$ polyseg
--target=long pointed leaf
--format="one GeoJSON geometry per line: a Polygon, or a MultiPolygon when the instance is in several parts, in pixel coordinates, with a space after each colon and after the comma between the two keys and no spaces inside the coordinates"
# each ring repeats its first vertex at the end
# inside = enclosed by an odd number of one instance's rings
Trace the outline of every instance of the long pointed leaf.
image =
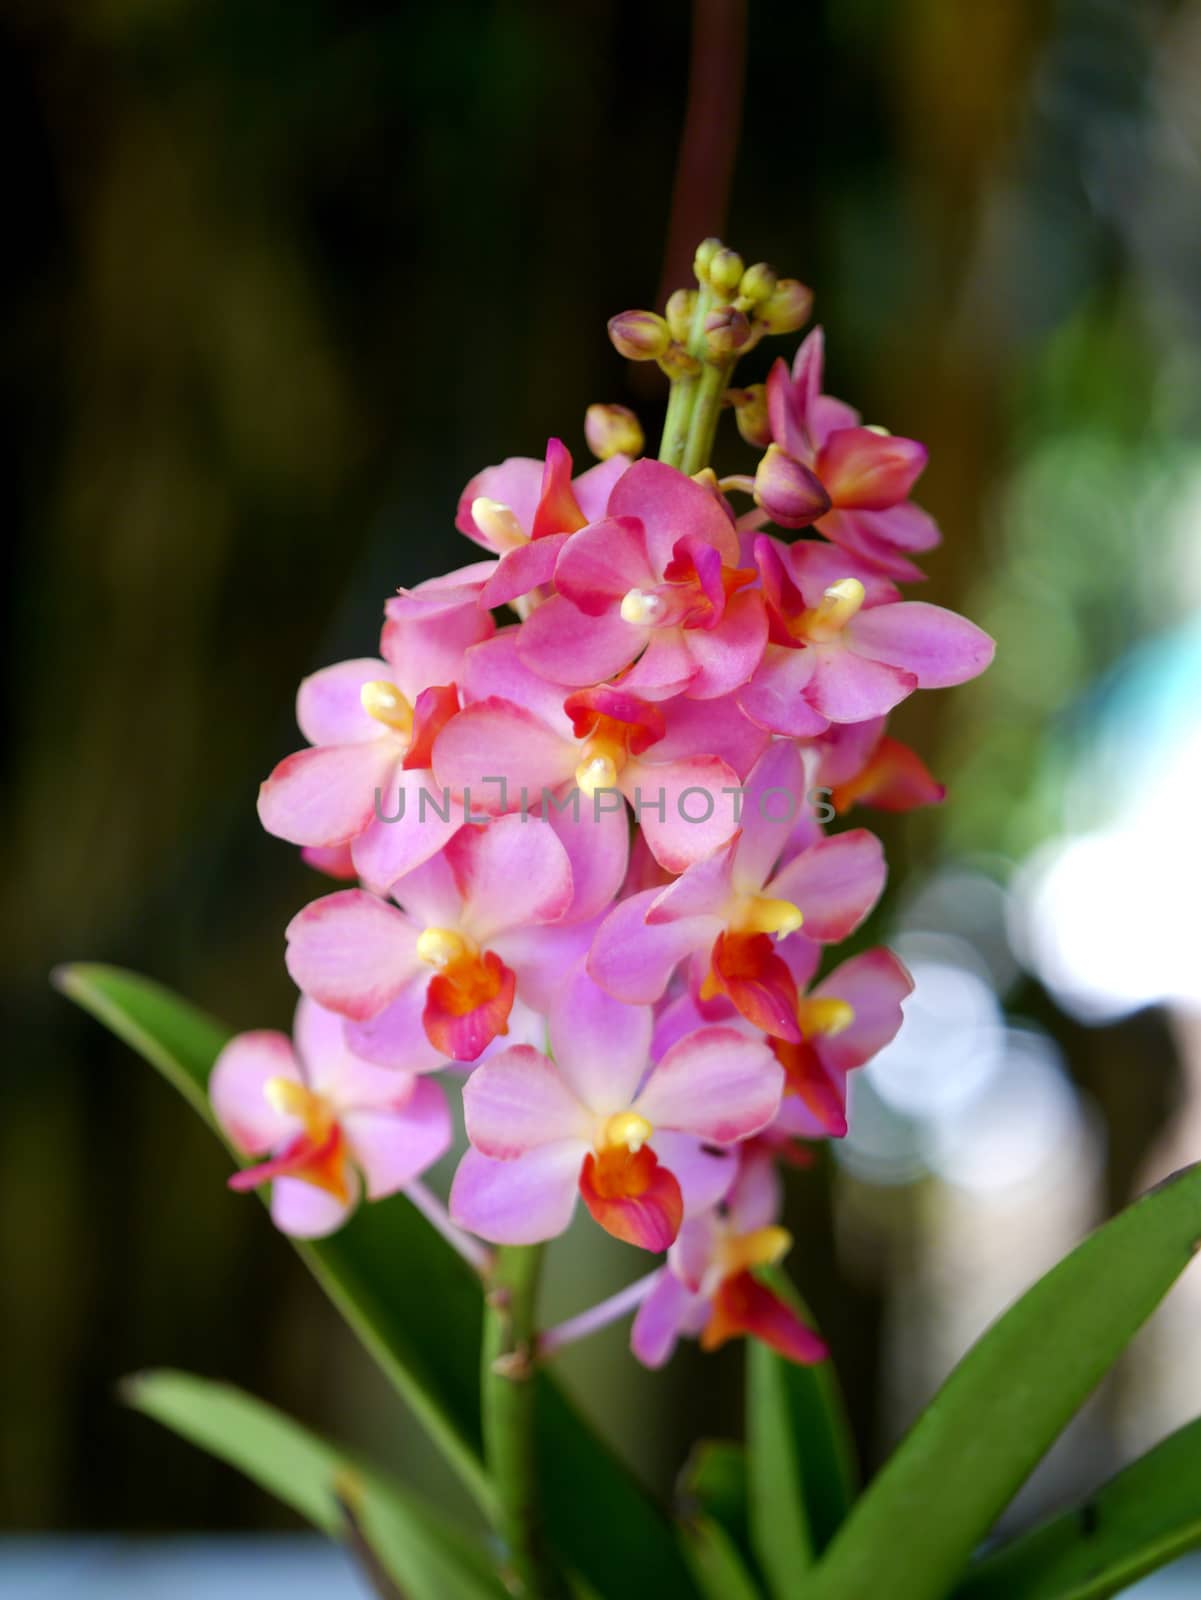
{"type": "MultiPolygon", "coordinates": [[[[479,1422],[479,1357],[483,1297],[468,1268],[402,1196],[364,1207],[334,1238],[314,1243],[292,1242],[331,1299],[490,1516],[493,1497],[481,1462],[479,1422]]],[[[661,1600],[666,1593],[689,1600],[697,1594],[668,1518],[584,1421],[547,1374],[539,1374],[537,1411],[543,1500],[549,1537],[560,1559],[602,1593],[621,1593],[633,1600],[661,1600]]],[[[212,1062],[229,1035],[218,1024],[156,983],[115,968],[77,964],[56,972],[58,986],[159,1070],[216,1132],[205,1089],[212,1062]]]]}
{"type": "Polygon", "coordinates": [[[1177,1173],[1089,1237],[1010,1308],[963,1359],[855,1507],[818,1567],[805,1600],[943,1600],[963,1572],[973,1547],[982,1539],[1028,1474],[1189,1262],[1201,1241],[1201,1165],[1177,1173]]]}
{"type": "Polygon", "coordinates": [[[966,1579],[954,1590],[954,1600],[1105,1600],[1182,1554],[1201,1545],[1201,1419],[1178,1430],[1107,1482],[1085,1503],[974,1562],[966,1579]]]}
{"type": "Polygon", "coordinates": [[[699,1517],[681,1524],[681,1537],[690,1567],[706,1600],[762,1600],[761,1593],[743,1563],[736,1546],[719,1522],[708,1517],[699,1517]]]}
{"type": "Polygon", "coordinates": [[[452,1594],[465,1600],[504,1600],[504,1591],[485,1553],[435,1512],[373,1468],[365,1467],[275,1409],[234,1387],[171,1370],[142,1373],[125,1382],[123,1393],[131,1405],[244,1473],[330,1536],[338,1540],[347,1537],[346,1503],[353,1505],[356,1524],[385,1572],[411,1600],[444,1600],[452,1594]]]}
{"type": "MultiPolygon", "coordinates": [[[[853,1495],[854,1454],[836,1375],[830,1360],[806,1367],[786,1360],[758,1341],[749,1341],[747,1355],[747,1422],[749,1499],[752,1543],[773,1592],[783,1600],[793,1600],[802,1574],[827,1547],[849,1509],[853,1495]]],[[[771,1287],[808,1320],[812,1320],[792,1285],[780,1271],[770,1273],[771,1287]]]]}

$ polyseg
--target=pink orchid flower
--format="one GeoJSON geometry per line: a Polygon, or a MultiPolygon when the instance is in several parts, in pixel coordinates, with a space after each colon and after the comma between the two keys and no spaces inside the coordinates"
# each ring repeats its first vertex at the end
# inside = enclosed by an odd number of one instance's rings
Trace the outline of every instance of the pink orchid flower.
{"type": "Polygon", "coordinates": [[[960,615],[929,603],[899,601],[890,582],[872,574],[845,554],[811,540],[789,547],[762,535],[755,543],[771,625],[771,645],[757,674],[738,696],[746,713],[773,731],[797,737],[820,733],[827,723],[853,723],[882,716],[918,688],[929,689],[960,684],[986,670],[995,648],[988,634],[960,615]]]}
{"type": "Polygon", "coordinates": [[[726,1205],[685,1221],[662,1270],[638,1310],[631,1333],[631,1350],[646,1367],[659,1368],[669,1360],[680,1337],[698,1337],[703,1350],[712,1351],[740,1335],[755,1337],[790,1360],[805,1365],[822,1361],[829,1354],[825,1345],[788,1304],[754,1276],[755,1269],[778,1264],[791,1246],[791,1236],[778,1224],[779,1196],[771,1159],[758,1151],[745,1158],[726,1205]]]}
{"type": "Polygon", "coordinates": [[[783,1074],[767,1047],[728,1028],[702,1028],[678,1042],[648,1071],[653,1019],[649,1008],[624,1006],[598,989],[580,968],[549,1014],[549,1042],[554,1059],[526,1046],[508,1050],[477,1067],[464,1087],[464,1117],[471,1146],[456,1174],[450,1197],[451,1216],[459,1225],[495,1243],[533,1243],[557,1236],[569,1225],[579,1195],[596,1221],[616,1238],[655,1252],[669,1247],[687,1211],[712,1202],[715,1165],[719,1195],[728,1187],[730,1162],[709,1155],[698,1142],[724,1147],[751,1136],[770,1122],[778,1110],[783,1074]]]}
{"type": "Polygon", "coordinates": [[[420,1005],[423,1029],[434,1048],[454,1060],[473,1061],[498,1034],[504,1034],[517,992],[541,1011],[563,949],[542,925],[555,922],[569,909],[573,891],[571,869],[564,847],[546,822],[511,816],[485,826],[462,826],[440,854],[405,876],[393,890],[398,906],[361,890],[339,891],[307,906],[288,925],[287,967],[301,991],[352,1021],[368,1022],[393,1005],[420,1005]]]}
{"type": "Polygon", "coordinates": [[[775,449],[813,474],[830,501],[829,507],[813,524],[824,537],[897,581],[916,581],[925,576],[910,558],[937,545],[940,537],[936,522],[906,497],[927,462],[927,450],[914,440],[893,437],[884,431],[860,426],[860,416],[853,408],[821,392],[824,363],[824,334],[820,326],[812,330],[797,351],[791,374],[782,358],[774,363],[767,382],[767,401],[775,449]]]}
{"type": "Polygon", "coordinates": [[[486,469],[471,479],[460,499],[456,521],[459,530],[500,557],[481,593],[482,605],[491,608],[510,602],[551,581],[558,554],[570,534],[603,517],[611,490],[630,464],[627,457],[618,453],[572,479],[572,458],[561,440],[549,439],[545,462],[518,456],[486,469]]]}
{"type": "Polygon", "coordinates": [[[799,1042],[796,983],[771,936],[787,938],[803,926],[807,941],[836,942],[848,936],[862,922],[881,894],[887,869],[878,839],[861,829],[824,839],[812,817],[796,817],[798,802],[803,806],[804,766],[794,745],[780,742],[770,747],[750,775],[744,792],[742,826],[738,838],[665,888],[645,890],[620,903],[599,926],[589,959],[589,970],[600,987],[627,1003],[649,1003],[661,997],[676,966],[688,956],[706,961],[700,995],[725,994],[755,1026],[776,1037],[799,1042]],[[790,839],[799,847],[780,863],[779,857],[790,839]]]}
{"type": "MultiPolygon", "coordinates": [[[[799,1039],[770,1038],[768,1042],[785,1073],[785,1087],[778,1117],[759,1138],[781,1148],[795,1139],[843,1138],[847,1131],[847,1075],[866,1063],[896,1036],[903,1022],[902,1002],[913,990],[913,981],[901,960],[886,947],[875,947],[846,960],[810,989],[820,958],[820,946],[799,937],[786,941],[778,948],[797,988],[796,1017],[799,1039]]],[[[666,1005],[657,1018],[653,1050],[659,1053],[698,1027],[717,1024],[749,1033],[751,1026],[724,994],[702,1001],[687,992],[666,1005]]]]}
{"type": "Polygon", "coordinates": [[[445,725],[434,746],[433,761],[437,780],[457,794],[470,793],[473,804],[494,814],[542,806],[569,850],[577,883],[576,916],[605,910],[622,883],[628,852],[628,824],[623,798],[633,805],[649,846],[659,863],[675,873],[702,859],[732,836],[736,828],[733,799],[739,780],[736,771],[711,750],[728,738],[746,753],[745,720],[731,702],[722,703],[707,730],[697,722],[667,742],[672,711],[610,684],[569,694],[528,670],[518,655],[518,631],[508,629],[468,654],[464,692],[473,702],[445,725]],[[658,758],[663,746],[676,752],[673,759],[658,758]]]}
{"type": "Polygon", "coordinates": [[[606,519],[586,526],[565,542],[554,568],[555,593],[527,618],[518,642],[522,658],[531,669],[554,682],[578,688],[597,684],[630,667],[621,687],[648,698],[663,699],[681,692],[702,700],[722,696],[749,679],[760,659],[767,635],[762,596],[746,587],[756,581],[753,569],[738,568],[739,540],[727,509],[716,493],[663,463],[644,459],[631,466],[617,482],[608,500],[606,519]]]}
{"type": "Polygon", "coordinates": [[[209,1085],[214,1114],[232,1144],[243,1156],[267,1156],[266,1160],[231,1177],[230,1187],[241,1192],[271,1182],[271,1216],[281,1230],[297,1237],[321,1237],[339,1228],[364,1194],[371,1201],[404,1189],[444,1154],[451,1144],[451,1123],[445,1096],[437,1083],[407,1071],[381,1069],[358,1058],[346,1045],[342,1019],[302,996],[296,1011],[294,1043],[281,1032],[264,1030],[239,1034],[226,1045],[215,1063],[209,1085]]]}
{"type": "Polygon", "coordinates": [[[946,792],[912,748],[886,734],[884,717],[860,723],[833,725],[814,747],[818,758],[817,784],[830,790],[830,800],[837,815],[844,815],[859,803],[882,811],[898,813],[943,802],[946,792]]]}
{"type": "Polygon", "coordinates": [[[430,751],[437,731],[459,707],[455,683],[466,648],[493,632],[492,619],[472,602],[448,607],[418,621],[389,615],[381,634],[381,657],[346,661],[320,671],[302,681],[297,699],[297,720],[311,747],[285,758],[261,787],[257,809],[266,830],[299,845],[329,850],[348,845],[354,870],[380,891],[443,847],[461,821],[447,815],[431,782],[430,751]]]}

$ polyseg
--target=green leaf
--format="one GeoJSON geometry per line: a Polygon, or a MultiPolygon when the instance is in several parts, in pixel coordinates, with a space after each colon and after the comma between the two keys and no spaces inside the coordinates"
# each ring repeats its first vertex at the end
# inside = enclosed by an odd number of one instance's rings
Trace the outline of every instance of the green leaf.
{"type": "MultiPolygon", "coordinates": [[[[332,1238],[314,1243],[290,1241],[419,1421],[426,1427],[491,1518],[495,1500],[481,1461],[479,1371],[483,1299],[472,1272],[402,1196],[361,1207],[349,1224],[332,1238]]],[[[631,1600],[662,1600],[665,1594],[693,1597],[696,1591],[668,1518],[585,1422],[547,1374],[538,1375],[537,1420],[542,1495],[548,1535],[559,1558],[602,1594],[619,1593],[631,1600]]],[[[156,1067],[215,1130],[207,1095],[208,1071],[229,1033],[155,982],[108,966],[74,965],[54,974],[59,987],[156,1067]]]]}
{"type": "Polygon", "coordinates": [[[743,1446],[732,1441],[702,1440],[694,1448],[680,1475],[676,1498],[677,1513],[682,1522],[706,1518],[719,1523],[749,1567],[754,1565],[749,1533],[749,1514],[746,1452],[743,1446]]]}
{"type": "Polygon", "coordinates": [[[682,1523],[680,1529],[682,1543],[693,1575],[706,1600],[762,1600],[761,1593],[742,1561],[735,1544],[720,1523],[713,1519],[701,1516],[682,1523]]]}
{"type": "Polygon", "coordinates": [[[1199,1419],[1175,1432],[1100,1488],[1087,1502],[978,1559],[954,1593],[954,1600],[1100,1600],[1118,1594],[1142,1577],[1201,1544],[1201,1423],[1199,1419]]]}
{"type": "MultiPolygon", "coordinates": [[[[788,1361],[757,1340],[749,1340],[747,1354],[747,1424],[749,1503],[752,1544],[773,1594],[785,1600],[795,1595],[798,1578],[826,1548],[849,1509],[853,1496],[853,1450],[837,1380],[831,1361],[805,1367],[788,1361]]],[[[773,1270],[763,1275],[775,1291],[811,1323],[807,1309],[783,1273],[773,1270]]]]}
{"type": "Polygon", "coordinates": [[[969,1557],[1026,1477],[1191,1259],[1201,1240],[1201,1166],[1189,1167],[1157,1187],[1088,1238],[1012,1306],[962,1360],[850,1514],[815,1573],[808,1600],[942,1600],[963,1572],[969,1557]]]}
{"type": "Polygon", "coordinates": [[[142,1373],[127,1381],[122,1391],[131,1405],[244,1473],[331,1537],[341,1540],[349,1535],[346,1507],[352,1508],[356,1530],[376,1559],[409,1600],[445,1600],[449,1594],[467,1600],[504,1600],[504,1592],[484,1551],[429,1508],[374,1469],[364,1466],[268,1405],[231,1386],[170,1370],[142,1373]]]}
{"type": "MultiPolygon", "coordinates": [[[[482,1466],[479,1421],[478,1353],[483,1303],[472,1273],[401,1196],[360,1208],[346,1227],[326,1241],[290,1241],[353,1330],[451,1462],[481,1506],[491,1512],[491,1490],[482,1466]]],[[[158,984],[115,968],[78,964],[55,972],[57,985],[158,1069],[221,1138],[209,1104],[206,1085],[213,1061],[230,1034],[217,1023],[158,984]]]]}

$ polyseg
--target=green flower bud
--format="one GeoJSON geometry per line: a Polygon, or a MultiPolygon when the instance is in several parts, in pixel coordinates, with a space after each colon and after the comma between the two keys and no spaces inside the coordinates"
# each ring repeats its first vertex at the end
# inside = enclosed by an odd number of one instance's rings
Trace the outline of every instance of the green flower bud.
{"type": "Polygon", "coordinates": [[[699,283],[706,283],[708,278],[709,265],[713,258],[723,247],[720,239],[712,236],[702,241],[696,251],[694,261],[694,272],[699,283]]]}
{"type": "Polygon", "coordinates": [[[812,309],[813,292],[796,279],[780,279],[773,294],[757,309],[757,319],[767,333],[774,334],[785,334],[795,331],[807,321],[812,309]]]}
{"type": "Polygon", "coordinates": [[[745,314],[729,305],[714,310],[706,317],[704,327],[706,345],[709,353],[717,358],[724,358],[744,348],[751,339],[751,326],[745,314]]]}
{"type": "Polygon", "coordinates": [[[653,360],[663,355],[671,342],[671,331],[664,318],[648,310],[629,310],[614,316],[608,323],[609,336],[614,346],[621,355],[633,361],[653,360]]]}
{"type": "Polygon", "coordinates": [[[619,404],[594,403],[587,408],[585,419],[585,436],[591,452],[602,461],[618,454],[636,457],[642,454],[645,443],[644,433],[638,418],[632,410],[619,404]]]}
{"type": "Polygon", "coordinates": [[[708,265],[708,281],[714,291],[725,298],[732,298],[737,292],[745,270],[741,256],[734,250],[723,248],[715,253],[708,265]]]}
{"type": "Polygon", "coordinates": [[[772,436],[766,397],[766,386],[760,382],[739,390],[727,391],[735,410],[735,419],[741,437],[754,448],[765,449],[772,441],[772,436]]]}
{"type": "Polygon", "coordinates": [[[746,270],[742,277],[739,287],[739,296],[755,306],[768,301],[777,290],[778,278],[774,269],[766,263],[757,263],[746,270]]]}
{"type": "Polygon", "coordinates": [[[687,341],[691,330],[691,325],[697,299],[697,290],[677,289],[669,298],[665,309],[666,319],[674,339],[681,342],[687,341]]]}

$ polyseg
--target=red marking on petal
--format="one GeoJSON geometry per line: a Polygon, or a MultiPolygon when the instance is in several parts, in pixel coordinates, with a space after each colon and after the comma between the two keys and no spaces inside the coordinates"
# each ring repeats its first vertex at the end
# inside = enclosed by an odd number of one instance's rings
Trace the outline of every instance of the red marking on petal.
{"type": "Polygon", "coordinates": [[[685,535],[675,543],[673,555],[664,572],[665,581],[684,593],[678,598],[687,600],[686,608],[677,620],[685,628],[715,628],[722,618],[731,594],[756,581],[758,575],[753,569],[741,569],[723,566],[719,552],[706,541],[694,535],[685,535]]]}
{"type": "Polygon", "coordinates": [[[662,710],[656,705],[609,685],[572,692],[563,702],[563,709],[571,720],[576,739],[585,740],[599,737],[620,744],[632,755],[639,755],[666,735],[666,724],[662,710]]]}
{"type": "Polygon", "coordinates": [[[785,1073],[784,1094],[797,1097],[830,1135],[838,1138],[845,1137],[848,1128],[844,1095],[840,1094],[836,1081],[824,1068],[814,1044],[804,1040],[797,1042],[778,1039],[772,1041],[772,1048],[785,1073]]]}
{"type": "Polygon", "coordinates": [[[587,525],[587,520],[580,508],[571,486],[572,457],[560,440],[552,438],[548,443],[539,501],[532,524],[531,538],[535,540],[555,533],[574,532],[587,525]]]}
{"type": "Polygon", "coordinates": [[[678,1181],[671,1172],[660,1166],[654,1152],[646,1145],[634,1153],[622,1145],[584,1158],[578,1186],[590,1214],[608,1233],[623,1241],[656,1253],[665,1251],[676,1239],[683,1217],[683,1199],[678,1181]]]}
{"type": "Polygon", "coordinates": [[[831,800],[837,813],[842,814],[860,802],[888,812],[905,812],[921,806],[940,803],[945,797],[945,787],[937,782],[916,752],[898,740],[883,736],[866,764],[854,778],[834,788],[831,800]]]}
{"type": "Polygon", "coordinates": [[[299,1134],[274,1156],[266,1161],[233,1174],[228,1181],[228,1187],[237,1192],[246,1192],[276,1178],[287,1176],[305,1181],[345,1202],[351,1197],[346,1176],[347,1149],[340,1127],[335,1124],[326,1138],[318,1144],[306,1133],[299,1134]]]}
{"type": "Polygon", "coordinates": [[[437,1050],[456,1061],[474,1061],[497,1036],[508,1033],[508,1018],[515,998],[516,976],[493,951],[484,951],[481,957],[470,956],[452,964],[432,978],[429,984],[423,1018],[426,1035],[437,1050]]]}
{"type": "Polygon", "coordinates": [[[459,710],[458,692],[454,685],[427,687],[419,693],[413,707],[413,728],[409,747],[402,765],[407,770],[426,770],[432,766],[432,748],[434,741],[445,725],[459,710]]]}
{"type": "Polygon", "coordinates": [[[801,1036],[796,1019],[798,996],[795,979],[787,965],[776,952],[771,936],[764,934],[742,934],[726,932],[720,935],[713,946],[710,971],[701,990],[701,1000],[711,999],[717,993],[724,993],[746,1018],[765,1032],[781,1039],[799,1041],[801,1036]]]}
{"type": "Polygon", "coordinates": [[[714,1297],[713,1310],[700,1338],[701,1348],[707,1351],[717,1350],[731,1338],[744,1335],[755,1337],[786,1358],[802,1365],[814,1364],[825,1359],[829,1353],[823,1341],[777,1296],[747,1270],[725,1278],[714,1297]]]}

